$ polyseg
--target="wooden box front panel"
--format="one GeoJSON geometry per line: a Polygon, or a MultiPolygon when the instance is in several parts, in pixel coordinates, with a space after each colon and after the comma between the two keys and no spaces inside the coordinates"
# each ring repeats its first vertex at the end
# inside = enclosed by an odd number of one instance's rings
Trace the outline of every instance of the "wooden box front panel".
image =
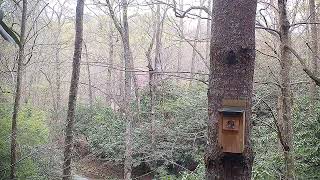
{"type": "Polygon", "coordinates": [[[242,113],[238,115],[228,116],[223,115],[223,113],[220,114],[219,125],[219,142],[223,152],[236,153],[242,153],[244,148],[244,122],[242,113]],[[235,122],[230,127],[230,123],[228,126],[228,122],[235,122]]]}

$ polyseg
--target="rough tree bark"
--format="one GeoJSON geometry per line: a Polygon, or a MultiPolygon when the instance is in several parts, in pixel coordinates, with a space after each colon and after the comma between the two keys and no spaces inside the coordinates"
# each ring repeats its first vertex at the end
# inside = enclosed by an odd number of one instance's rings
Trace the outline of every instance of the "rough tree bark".
{"type": "Polygon", "coordinates": [[[83,35],[83,16],[84,4],[84,0],[78,0],[77,3],[76,12],[75,35],[75,43],[73,59],[73,67],[69,95],[68,109],[67,114],[65,138],[64,160],[63,165],[63,175],[62,180],[72,180],[71,171],[72,148],[73,146],[73,133],[75,113],[75,109],[78,89],[80,69],[80,65],[82,49],[83,35]]]}
{"type": "Polygon", "coordinates": [[[210,55],[210,71],[208,95],[208,143],[206,149],[205,159],[206,171],[206,179],[213,180],[247,180],[251,178],[252,163],[254,158],[252,149],[251,138],[251,104],[253,82],[255,55],[255,20],[257,0],[213,0],[212,17],[212,25],[210,55]],[[218,109],[222,107],[222,99],[240,99],[247,101],[245,109],[246,116],[245,123],[245,141],[244,152],[241,154],[235,154],[223,153],[218,143],[218,120],[219,116],[218,109]]]}
{"type": "Polygon", "coordinates": [[[15,180],[17,179],[16,172],[16,168],[17,154],[16,150],[17,142],[17,120],[19,111],[21,94],[22,75],[23,67],[23,62],[25,58],[24,48],[25,46],[26,20],[27,22],[27,4],[28,4],[27,0],[23,0],[22,3],[23,3],[22,8],[21,24],[20,37],[19,52],[17,66],[16,85],[14,103],[12,118],[12,125],[11,146],[11,167],[10,178],[11,180],[15,180]]]}
{"type": "MultiPolygon", "coordinates": [[[[313,74],[317,75],[318,67],[317,61],[318,45],[318,35],[317,24],[311,24],[311,37],[312,59],[312,70],[313,74]]],[[[310,93],[311,98],[310,105],[310,115],[313,116],[315,103],[317,96],[317,91],[316,84],[315,82],[311,80],[310,93]]],[[[309,5],[310,19],[310,23],[317,23],[317,17],[315,4],[315,0],[309,0],[309,5]]]]}
{"type": "Polygon", "coordinates": [[[292,65],[292,61],[290,55],[290,50],[286,47],[291,45],[291,39],[289,29],[290,31],[290,24],[288,20],[286,7],[288,2],[285,0],[278,0],[279,23],[280,33],[280,77],[281,89],[280,94],[278,98],[278,124],[282,133],[282,137],[278,137],[282,139],[283,143],[281,143],[282,149],[284,154],[285,168],[286,166],[285,173],[285,179],[294,179],[294,167],[292,151],[292,114],[291,116],[292,110],[292,96],[290,86],[290,70],[292,65]]]}

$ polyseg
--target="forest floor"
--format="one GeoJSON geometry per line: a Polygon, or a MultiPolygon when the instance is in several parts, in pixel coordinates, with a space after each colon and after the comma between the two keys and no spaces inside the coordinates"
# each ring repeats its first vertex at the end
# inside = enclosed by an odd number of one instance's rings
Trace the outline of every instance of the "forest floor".
{"type": "Polygon", "coordinates": [[[91,180],[96,180],[115,179],[122,179],[122,167],[116,166],[106,162],[101,161],[91,156],[86,156],[78,161],[76,164],[77,173],[80,177],[81,176],[85,177],[91,180]]]}
{"type": "MultiPolygon", "coordinates": [[[[77,177],[82,178],[81,180],[86,178],[89,180],[118,180],[123,179],[123,167],[120,165],[115,165],[108,162],[105,162],[95,158],[95,157],[91,156],[87,156],[77,161],[76,166],[76,171],[77,177]]],[[[148,175],[140,178],[134,178],[132,179],[141,180],[152,180],[152,176],[148,175]]]]}

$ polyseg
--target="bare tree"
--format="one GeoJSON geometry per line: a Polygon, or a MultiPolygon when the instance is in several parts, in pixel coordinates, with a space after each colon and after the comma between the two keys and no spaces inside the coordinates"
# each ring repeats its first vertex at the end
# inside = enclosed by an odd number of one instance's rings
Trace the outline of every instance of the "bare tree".
{"type": "MultiPolygon", "coordinates": [[[[161,53],[162,45],[162,28],[163,24],[161,18],[161,13],[160,4],[157,4],[156,7],[156,21],[155,38],[155,59],[154,64],[155,62],[154,71],[157,72],[161,70],[161,57],[162,51],[161,53]]],[[[155,74],[157,80],[158,75],[159,74],[155,74]]]]}
{"type": "MultiPolygon", "coordinates": [[[[180,39],[178,49],[177,68],[177,72],[179,72],[181,69],[182,53],[182,42],[180,39]]],[[[183,18],[180,18],[179,21],[179,27],[181,31],[180,34],[181,32],[181,36],[185,36],[183,35],[184,33],[184,22],[183,18]]],[[[183,9],[183,0],[180,0],[179,3],[179,7],[182,11],[183,9]]]]}
{"type": "MultiPolygon", "coordinates": [[[[112,102],[112,101],[114,94],[114,88],[115,86],[113,66],[114,66],[114,33],[113,22],[111,21],[109,21],[109,27],[108,38],[109,44],[108,42],[109,50],[109,55],[108,62],[109,64],[107,77],[108,85],[109,98],[108,98],[110,102],[112,102]]],[[[113,105],[112,104],[112,103],[109,104],[113,105]]]]}
{"type": "Polygon", "coordinates": [[[16,172],[17,152],[16,153],[17,141],[17,120],[19,111],[21,94],[22,74],[23,69],[23,65],[25,58],[25,54],[24,50],[25,46],[26,25],[27,17],[27,4],[28,4],[27,0],[23,0],[22,3],[22,14],[21,19],[20,40],[17,67],[16,84],[15,95],[13,111],[12,118],[12,125],[11,146],[11,172],[10,176],[11,180],[13,180],[17,179],[16,172]]]}
{"type": "MultiPolygon", "coordinates": [[[[211,19],[211,14],[208,14],[206,34],[207,36],[206,51],[205,59],[208,61],[209,61],[210,45],[210,40],[209,40],[211,36],[210,37],[211,33],[211,22],[210,17],[211,19]]],[[[208,6],[207,4],[209,11],[211,8],[211,4],[212,4],[211,0],[208,0],[208,6]]]]}
{"type": "Polygon", "coordinates": [[[154,24],[151,42],[146,53],[147,61],[148,61],[149,77],[149,84],[150,106],[150,112],[151,134],[151,146],[153,151],[155,151],[156,147],[156,138],[157,134],[156,129],[156,116],[155,111],[156,95],[157,85],[161,79],[159,75],[159,73],[161,69],[161,55],[162,39],[163,25],[166,14],[167,8],[161,16],[161,11],[160,4],[156,5],[155,19],[153,20],[154,24]],[[155,53],[154,62],[153,64],[151,55],[154,44],[155,44],[155,53]]]}
{"type": "Polygon", "coordinates": [[[292,151],[293,150],[292,139],[292,95],[290,87],[290,70],[292,65],[292,61],[290,55],[290,51],[285,46],[290,46],[291,42],[290,31],[289,33],[290,28],[290,24],[288,20],[287,13],[287,0],[278,0],[278,4],[280,35],[280,77],[281,89],[280,94],[278,98],[278,124],[282,133],[282,137],[279,137],[283,143],[281,143],[284,155],[285,161],[286,171],[285,175],[286,179],[294,179],[294,167],[292,151]]]}
{"type": "MultiPolygon", "coordinates": [[[[312,53],[311,51],[312,57],[312,70],[313,74],[317,74],[318,68],[317,60],[318,46],[318,32],[317,27],[318,29],[316,22],[317,24],[317,17],[315,4],[315,0],[309,0],[309,6],[311,29],[311,43],[312,53]]],[[[316,83],[312,81],[311,83],[310,92],[311,100],[310,104],[311,110],[310,115],[316,114],[314,112],[315,101],[317,97],[317,92],[316,83]]]]}
{"type": "Polygon", "coordinates": [[[66,124],[65,141],[64,157],[63,168],[63,180],[72,180],[71,173],[72,148],[73,146],[73,133],[75,113],[76,102],[78,89],[80,69],[81,55],[82,51],[83,33],[83,18],[84,4],[84,0],[78,0],[77,3],[76,12],[75,37],[73,61],[73,67],[70,87],[69,94],[69,98],[67,116],[66,124]]]}
{"type": "Polygon", "coordinates": [[[60,56],[61,52],[60,52],[62,47],[61,46],[61,33],[64,22],[63,21],[63,9],[67,1],[65,1],[62,3],[61,4],[59,0],[58,2],[59,4],[61,9],[58,13],[58,11],[54,11],[55,15],[56,13],[57,21],[57,28],[55,40],[55,57],[54,55],[55,63],[55,104],[54,111],[55,109],[54,119],[56,124],[61,127],[61,115],[60,117],[61,111],[61,100],[62,102],[61,93],[61,60],[60,56]]]}
{"type": "MultiPolygon", "coordinates": [[[[152,37],[149,47],[146,53],[146,57],[148,62],[149,76],[149,82],[150,108],[150,113],[151,131],[151,142],[152,150],[156,149],[155,148],[155,144],[156,134],[155,130],[156,126],[155,105],[155,80],[154,75],[155,71],[153,66],[152,59],[151,55],[154,44],[156,31],[154,31],[152,37]]],[[[154,30],[156,30],[157,25],[154,23],[155,25],[154,30]]]]}
{"type": "Polygon", "coordinates": [[[213,3],[212,27],[210,55],[210,71],[208,95],[208,112],[209,116],[208,125],[208,139],[205,158],[206,172],[206,179],[222,179],[226,180],[245,179],[250,179],[253,160],[253,154],[251,140],[251,123],[250,119],[251,115],[253,80],[255,56],[255,20],[257,0],[215,0],[213,3]],[[223,99],[240,99],[245,100],[246,104],[245,110],[246,116],[245,120],[244,145],[244,152],[241,154],[223,153],[218,141],[218,126],[219,114],[218,109],[222,108],[223,99]],[[225,22],[233,22],[232,25],[225,22]]]}
{"type": "MultiPolygon", "coordinates": [[[[196,49],[197,47],[197,40],[198,40],[201,28],[201,18],[198,18],[196,30],[193,44],[192,48],[193,47],[191,63],[190,76],[190,84],[188,85],[192,86],[193,82],[194,75],[195,71],[195,63],[197,55],[196,49]]],[[[200,2],[200,6],[203,6],[204,2],[204,0],[203,0],[200,2]]],[[[202,11],[203,10],[199,10],[199,17],[201,17],[202,11]]]]}
{"type": "Polygon", "coordinates": [[[87,46],[85,42],[84,44],[86,59],[86,64],[88,79],[88,89],[89,103],[91,111],[93,110],[93,95],[92,86],[91,73],[90,69],[89,56],[87,46]]]}
{"type": "Polygon", "coordinates": [[[122,24],[120,24],[115,14],[112,6],[109,0],[106,0],[107,6],[109,10],[110,14],[115,26],[119,33],[121,37],[123,48],[123,53],[125,65],[125,85],[123,105],[127,107],[120,107],[125,115],[126,122],[125,143],[125,153],[124,174],[124,178],[127,180],[131,179],[132,171],[132,131],[133,115],[129,104],[131,100],[132,90],[132,79],[135,82],[136,98],[139,107],[139,99],[137,91],[137,87],[136,80],[132,77],[134,76],[130,70],[133,69],[133,59],[131,50],[130,45],[129,36],[128,13],[128,0],[122,0],[122,24]]]}

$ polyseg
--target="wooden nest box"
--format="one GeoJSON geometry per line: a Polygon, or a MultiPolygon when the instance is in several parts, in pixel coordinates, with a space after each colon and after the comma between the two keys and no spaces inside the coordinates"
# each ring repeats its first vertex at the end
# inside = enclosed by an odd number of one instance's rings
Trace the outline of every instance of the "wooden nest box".
{"type": "Polygon", "coordinates": [[[219,127],[218,136],[219,144],[222,148],[222,152],[231,153],[242,153],[244,149],[244,142],[245,136],[244,138],[245,130],[245,113],[246,101],[242,100],[223,100],[223,107],[217,111],[219,111],[219,121],[218,125],[219,127]]]}

